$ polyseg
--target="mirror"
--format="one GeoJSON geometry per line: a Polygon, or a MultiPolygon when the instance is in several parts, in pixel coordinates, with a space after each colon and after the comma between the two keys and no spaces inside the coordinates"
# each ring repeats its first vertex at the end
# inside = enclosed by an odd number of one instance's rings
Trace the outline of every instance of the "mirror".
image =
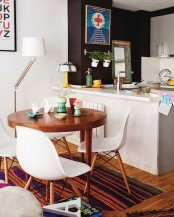
{"type": "MultiPolygon", "coordinates": [[[[131,71],[131,42],[127,41],[113,40],[112,43],[112,50],[114,57],[114,59],[112,69],[112,78],[117,77],[117,73],[120,71],[132,72],[131,71]]],[[[126,77],[129,83],[130,81],[131,83],[132,79],[131,73],[126,73],[126,77]]]]}

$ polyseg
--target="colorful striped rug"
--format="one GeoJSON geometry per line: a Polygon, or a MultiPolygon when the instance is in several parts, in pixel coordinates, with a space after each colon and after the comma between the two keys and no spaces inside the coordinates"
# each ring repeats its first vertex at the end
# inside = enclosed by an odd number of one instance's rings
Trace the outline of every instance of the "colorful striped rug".
{"type": "MultiPolygon", "coordinates": [[[[91,183],[91,195],[89,200],[90,204],[103,210],[115,210],[120,211],[135,205],[143,201],[144,200],[154,196],[158,194],[162,193],[162,191],[154,187],[128,177],[128,180],[131,191],[131,194],[128,193],[121,175],[120,173],[102,167],[94,170],[91,183]]],[[[10,185],[20,186],[25,187],[25,174],[20,167],[16,166],[11,169],[9,176],[10,181],[9,182],[10,185]]],[[[63,192],[60,197],[58,196],[60,193],[60,188],[63,188],[64,185],[63,180],[55,183],[55,202],[57,202],[61,199],[69,198],[75,195],[69,188],[71,189],[71,187],[68,183],[63,192]]],[[[31,189],[36,194],[35,185],[41,188],[41,192],[35,195],[43,206],[45,202],[41,195],[45,196],[45,188],[43,191],[44,183],[40,183],[36,180],[32,182],[31,189]]],[[[74,179],[82,194],[84,188],[86,177],[87,176],[83,175],[74,179]]],[[[4,179],[4,174],[0,173],[0,179],[4,179]]]]}

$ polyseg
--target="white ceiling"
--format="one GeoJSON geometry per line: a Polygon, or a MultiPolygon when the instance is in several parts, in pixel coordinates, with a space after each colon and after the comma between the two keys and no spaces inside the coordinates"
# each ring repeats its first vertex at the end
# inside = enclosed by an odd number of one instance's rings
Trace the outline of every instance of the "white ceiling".
{"type": "Polygon", "coordinates": [[[113,0],[113,7],[115,7],[132,11],[144,10],[147,11],[154,11],[174,6],[174,0],[113,0]]]}

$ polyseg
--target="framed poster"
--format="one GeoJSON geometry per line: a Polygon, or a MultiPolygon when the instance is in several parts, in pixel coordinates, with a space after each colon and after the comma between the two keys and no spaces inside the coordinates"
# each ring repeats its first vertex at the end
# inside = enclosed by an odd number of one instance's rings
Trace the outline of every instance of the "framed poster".
{"type": "Polygon", "coordinates": [[[16,51],[16,12],[15,14],[16,8],[15,0],[1,0],[0,3],[0,51],[16,51]]]}
{"type": "Polygon", "coordinates": [[[91,44],[110,45],[110,38],[111,14],[111,10],[94,6],[86,5],[86,11],[85,30],[85,43],[90,44],[91,44]]]}

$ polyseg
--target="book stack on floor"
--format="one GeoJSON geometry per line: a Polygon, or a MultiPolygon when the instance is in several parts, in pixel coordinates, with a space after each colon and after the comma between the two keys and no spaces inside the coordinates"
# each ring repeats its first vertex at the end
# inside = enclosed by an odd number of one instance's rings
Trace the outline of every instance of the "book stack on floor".
{"type": "Polygon", "coordinates": [[[43,212],[43,217],[60,217],[64,216],[75,217],[97,217],[102,216],[102,214],[101,210],[90,205],[90,204],[78,197],[74,197],[64,200],[62,200],[61,203],[45,206],[43,208],[44,214],[43,212]]]}

